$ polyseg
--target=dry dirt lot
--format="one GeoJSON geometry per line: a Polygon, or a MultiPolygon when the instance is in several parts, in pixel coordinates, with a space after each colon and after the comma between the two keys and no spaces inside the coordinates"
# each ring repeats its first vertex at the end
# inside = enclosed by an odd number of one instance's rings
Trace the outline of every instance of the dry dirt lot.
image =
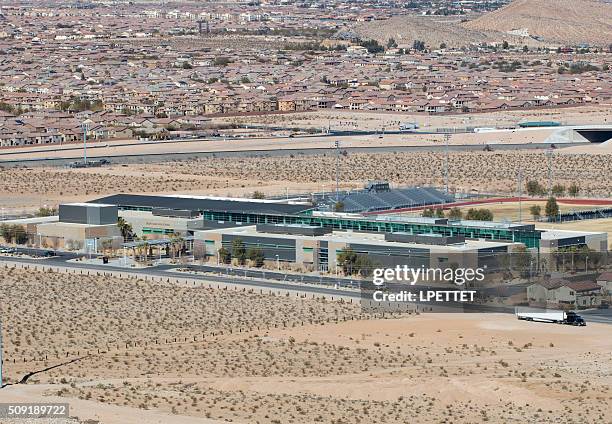
{"type": "Polygon", "coordinates": [[[610,379],[612,371],[612,344],[608,326],[594,323],[582,328],[516,321],[513,316],[424,314],[360,320],[358,306],[336,302],[211,289],[196,289],[141,281],[0,269],[0,291],[9,376],[12,380],[29,370],[54,364],[57,360],[11,364],[14,355],[92,348],[96,345],[131,340],[216,331],[216,335],[175,343],[141,344],[107,350],[66,366],[33,376],[28,385],[14,385],[2,390],[3,400],[70,401],[73,415],[106,423],[136,422],[193,423],[233,422],[246,423],[455,423],[494,422],[602,423],[612,414],[610,379]],[[310,324],[311,317],[322,321],[310,324]]]}
{"type": "Polygon", "coordinates": [[[215,120],[223,123],[264,124],[278,126],[320,128],[331,128],[337,130],[356,128],[362,130],[379,130],[383,128],[390,130],[397,130],[399,126],[398,122],[404,123],[417,122],[422,129],[478,127],[495,127],[514,126],[523,121],[556,121],[566,125],[589,124],[605,124],[611,122],[609,106],[593,105],[589,106],[569,108],[516,111],[504,111],[489,113],[480,113],[445,115],[412,114],[404,113],[385,113],[350,111],[329,111],[325,110],[309,113],[296,113],[280,115],[267,115],[257,116],[216,118],[215,120]]]}
{"type": "MultiPolygon", "coordinates": [[[[316,156],[222,158],[207,158],[151,164],[82,169],[36,168],[9,168],[0,170],[0,204],[7,209],[29,208],[57,204],[61,202],[86,200],[101,196],[120,192],[145,193],[185,193],[248,197],[257,189],[267,195],[287,193],[291,194],[333,189],[335,182],[336,155],[328,154],[316,156]]],[[[504,193],[510,195],[516,195],[518,171],[522,168],[524,181],[534,179],[547,186],[547,169],[545,152],[524,150],[500,152],[456,152],[449,155],[450,189],[464,192],[473,191],[504,193]]],[[[366,154],[362,153],[342,155],[340,160],[341,188],[361,188],[366,181],[378,179],[388,180],[396,186],[443,185],[445,153],[428,152],[366,154]]],[[[568,186],[575,181],[581,187],[581,196],[611,196],[612,190],[609,181],[602,175],[612,175],[612,153],[570,153],[561,148],[553,156],[553,181],[568,186]]]]}

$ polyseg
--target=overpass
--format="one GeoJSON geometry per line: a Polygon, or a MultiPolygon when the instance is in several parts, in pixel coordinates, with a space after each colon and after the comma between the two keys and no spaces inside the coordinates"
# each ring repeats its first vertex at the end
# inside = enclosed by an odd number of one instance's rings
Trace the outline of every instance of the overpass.
{"type": "Polygon", "coordinates": [[[612,139],[612,125],[581,125],[579,126],[570,126],[562,127],[553,132],[546,140],[546,142],[558,144],[569,143],[604,143],[612,139]]]}

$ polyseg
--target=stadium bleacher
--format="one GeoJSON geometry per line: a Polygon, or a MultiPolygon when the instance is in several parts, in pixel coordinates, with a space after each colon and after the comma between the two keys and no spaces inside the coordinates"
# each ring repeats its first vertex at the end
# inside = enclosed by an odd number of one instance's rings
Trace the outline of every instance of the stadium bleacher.
{"type": "Polygon", "coordinates": [[[454,197],[431,187],[413,187],[411,188],[375,190],[373,189],[350,193],[341,199],[344,206],[342,211],[351,213],[379,211],[401,209],[455,202],[454,197]]]}

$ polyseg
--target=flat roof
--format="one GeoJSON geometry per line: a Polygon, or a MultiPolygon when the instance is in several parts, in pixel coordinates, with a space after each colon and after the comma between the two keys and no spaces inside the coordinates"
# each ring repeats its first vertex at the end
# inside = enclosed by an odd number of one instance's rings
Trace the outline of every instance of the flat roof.
{"type": "Polygon", "coordinates": [[[199,230],[195,231],[194,235],[205,233],[234,235],[239,236],[259,236],[283,239],[299,239],[344,242],[351,244],[369,244],[381,246],[396,247],[403,247],[419,249],[428,248],[436,250],[444,249],[463,250],[483,249],[510,245],[513,243],[484,240],[467,240],[462,243],[442,246],[419,243],[385,241],[385,233],[367,233],[347,231],[335,231],[330,234],[315,236],[270,233],[257,231],[256,226],[244,226],[219,229],[205,230],[199,230]]]}
{"type": "Polygon", "coordinates": [[[295,215],[313,209],[313,206],[308,204],[292,204],[269,202],[260,202],[254,199],[211,198],[207,197],[179,196],[145,195],[127,194],[117,194],[89,201],[89,203],[104,204],[112,204],[112,205],[142,208],[163,208],[181,210],[204,211],[244,213],[273,214],[295,215]]]}
{"type": "Polygon", "coordinates": [[[580,231],[566,230],[548,229],[544,229],[540,239],[545,240],[550,240],[564,238],[570,238],[577,237],[594,235],[598,235],[607,236],[607,232],[598,232],[580,231]]]}
{"type": "Polygon", "coordinates": [[[39,224],[44,223],[59,222],[59,215],[51,215],[53,216],[36,217],[24,218],[20,218],[5,220],[0,220],[0,225],[3,224],[39,224]]]}
{"type": "Polygon", "coordinates": [[[104,207],[108,207],[117,206],[112,204],[97,203],[76,202],[72,203],[63,203],[59,205],[62,206],[69,206],[90,207],[100,207],[98,208],[104,207]]]}

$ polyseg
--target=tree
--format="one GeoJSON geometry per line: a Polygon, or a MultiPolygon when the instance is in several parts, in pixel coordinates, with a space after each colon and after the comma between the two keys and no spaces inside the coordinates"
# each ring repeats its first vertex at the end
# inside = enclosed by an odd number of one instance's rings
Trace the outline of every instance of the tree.
{"type": "Polygon", "coordinates": [[[533,180],[529,180],[526,184],[526,190],[529,196],[536,196],[545,194],[545,191],[542,185],[537,181],[533,180]]]}
{"type": "Polygon", "coordinates": [[[214,65],[217,66],[226,66],[233,61],[227,57],[220,56],[222,57],[216,57],[213,62],[214,65]]]}
{"type": "Polygon", "coordinates": [[[447,44],[443,42],[440,45],[440,49],[442,50],[447,48],[447,44]]]}
{"type": "Polygon", "coordinates": [[[425,42],[420,40],[414,40],[413,45],[413,49],[417,51],[424,51],[425,49],[425,42]]]}
{"type": "Polygon", "coordinates": [[[224,264],[230,264],[231,260],[231,254],[226,248],[222,247],[218,250],[219,260],[220,262],[224,264]]]}
{"type": "Polygon", "coordinates": [[[487,221],[492,221],[493,219],[493,213],[488,209],[480,209],[470,208],[467,213],[466,215],[466,219],[468,220],[487,221]]]}
{"type": "Polygon", "coordinates": [[[342,267],[343,273],[346,275],[353,275],[355,264],[357,259],[357,255],[351,248],[346,248],[341,250],[337,257],[338,264],[342,267]]]}
{"type": "Polygon", "coordinates": [[[130,239],[133,238],[133,230],[132,225],[126,222],[124,218],[120,217],[118,219],[117,225],[119,228],[122,236],[124,240],[125,241],[130,239]]]}
{"type": "Polygon", "coordinates": [[[430,218],[434,217],[434,210],[431,208],[427,208],[423,210],[422,215],[423,217],[427,217],[430,218]]]}
{"type": "Polygon", "coordinates": [[[265,199],[265,196],[263,192],[259,191],[255,191],[252,196],[253,199],[265,199]]]}
{"type": "Polygon", "coordinates": [[[538,219],[541,215],[541,206],[537,205],[532,205],[529,210],[530,210],[530,213],[533,217],[534,221],[538,220],[538,219]]]}
{"type": "Polygon", "coordinates": [[[502,44],[502,48],[505,50],[507,50],[509,48],[509,44],[505,39],[502,44]]]}
{"type": "Polygon", "coordinates": [[[395,42],[394,38],[389,38],[388,42],[387,43],[387,47],[390,48],[396,48],[398,46],[396,40],[395,42]]]}
{"type": "Polygon", "coordinates": [[[334,204],[334,211],[336,212],[340,212],[344,210],[344,203],[341,201],[339,201],[334,204]]]}
{"type": "Polygon", "coordinates": [[[25,244],[28,239],[28,237],[25,229],[22,225],[14,224],[6,227],[7,234],[4,234],[5,228],[2,228],[3,237],[7,243],[13,242],[16,244],[25,244]]]}
{"type": "Polygon", "coordinates": [[[360,46],[365,47],[369,53],[373,54],[376,53],[383,52],[385,48],[381,45],[375,40],[366,40],[359,42],[360,46]]]}
{"type": "Polygon", "coordinates": [[[250,247],[247,251],[246,255],[248,259],[252,262],[254,266],[259,267],[263,266],[264,262],[264,253],[262,249],[258,247],[250,247]]]}
{"type": "Polygon", "coordinates": [[[457,207],[454,207],[450,209],[448,213],[448,218],[452,220],[459,220],[462,218],[463,214],[461,210],[457,207]]]}
{"type": "Polygon", "coordinates": [[[550,219],[554,218],[555,217],[559,214],[559,207],[557,202],[555,198],[553,197],[549,197],[545,206],[545,215],[550,219]]]}
{"type": "Polygon", "coordinates": [[[525,246],[521,245],[516,247],[515,246],[513,253],[511,254],[513,258],[513,268],[517,270],[522,273],[525,273],[528,269],[531,263],[531,255],[525,246]]]}
{"type": "Polygon", "coordinates": [[[13,237],[11,233],[9,225],[5,223],[4,223],[0,225],[0,234],[6,243],[12,243],[13,237]]]}
{"type": "Polygon", "coordinates": [[[232,241],[232,257],[236,259],[237,260],[239,265],[244,265],[246,258],[246,251],[244,243],[242,239],[238,238],[237,238],[232,241]]]}
{"type": "Polygon", "coordinates": [[[358,274],[362,277],[366,277],[371,275],[375,266],[375,262],[367,255],[357,254],[355,265],[355,269],[358,274]]]}
{"type": "Polygon", "coordinates": [[[577,197],[579,193],[580,190],[578,185],[576,183],[572,183],[568,188],[568,194],[573,197],[577,197]]]}
{"type": "Polygon", "coordinates": [[[563,197],[565,193],[565,188],[563,185],[559,184],[555,184],[552,188],[552,194],[557,197],[563,197]]]}
{"type": "Polygon", "coordinates": [[[524,53],[528,53],[529,51],[529,47],[526,45],[523,46],[523,51],[524,53]]]}
{"type": "Polygon", "coordinates": [[[444,218],[445,216],[443,208],[439,207],[435,209],[435,217],[438,218],[444,218]]]}
{"type": "Polygon", "coordinates": [[[371,274],[375,264],[367,255],[358,254],[350,248],[345,248],[338,254],[337,259],[338,263],[342,268],[344,275],[352,275],[357,274],[363,277],[365,277],[371,274]]]}
{"type": "Polygon", "coordinates": [[[183,253],[185,249],[185,241],[183,237],[178,233],[177,232],[173,232],[170,238],[170,242],[172,250],[172,258],[174,259],[176,255],[178,249],[179,257],[181,257],[181,253],[183,253]]]}

